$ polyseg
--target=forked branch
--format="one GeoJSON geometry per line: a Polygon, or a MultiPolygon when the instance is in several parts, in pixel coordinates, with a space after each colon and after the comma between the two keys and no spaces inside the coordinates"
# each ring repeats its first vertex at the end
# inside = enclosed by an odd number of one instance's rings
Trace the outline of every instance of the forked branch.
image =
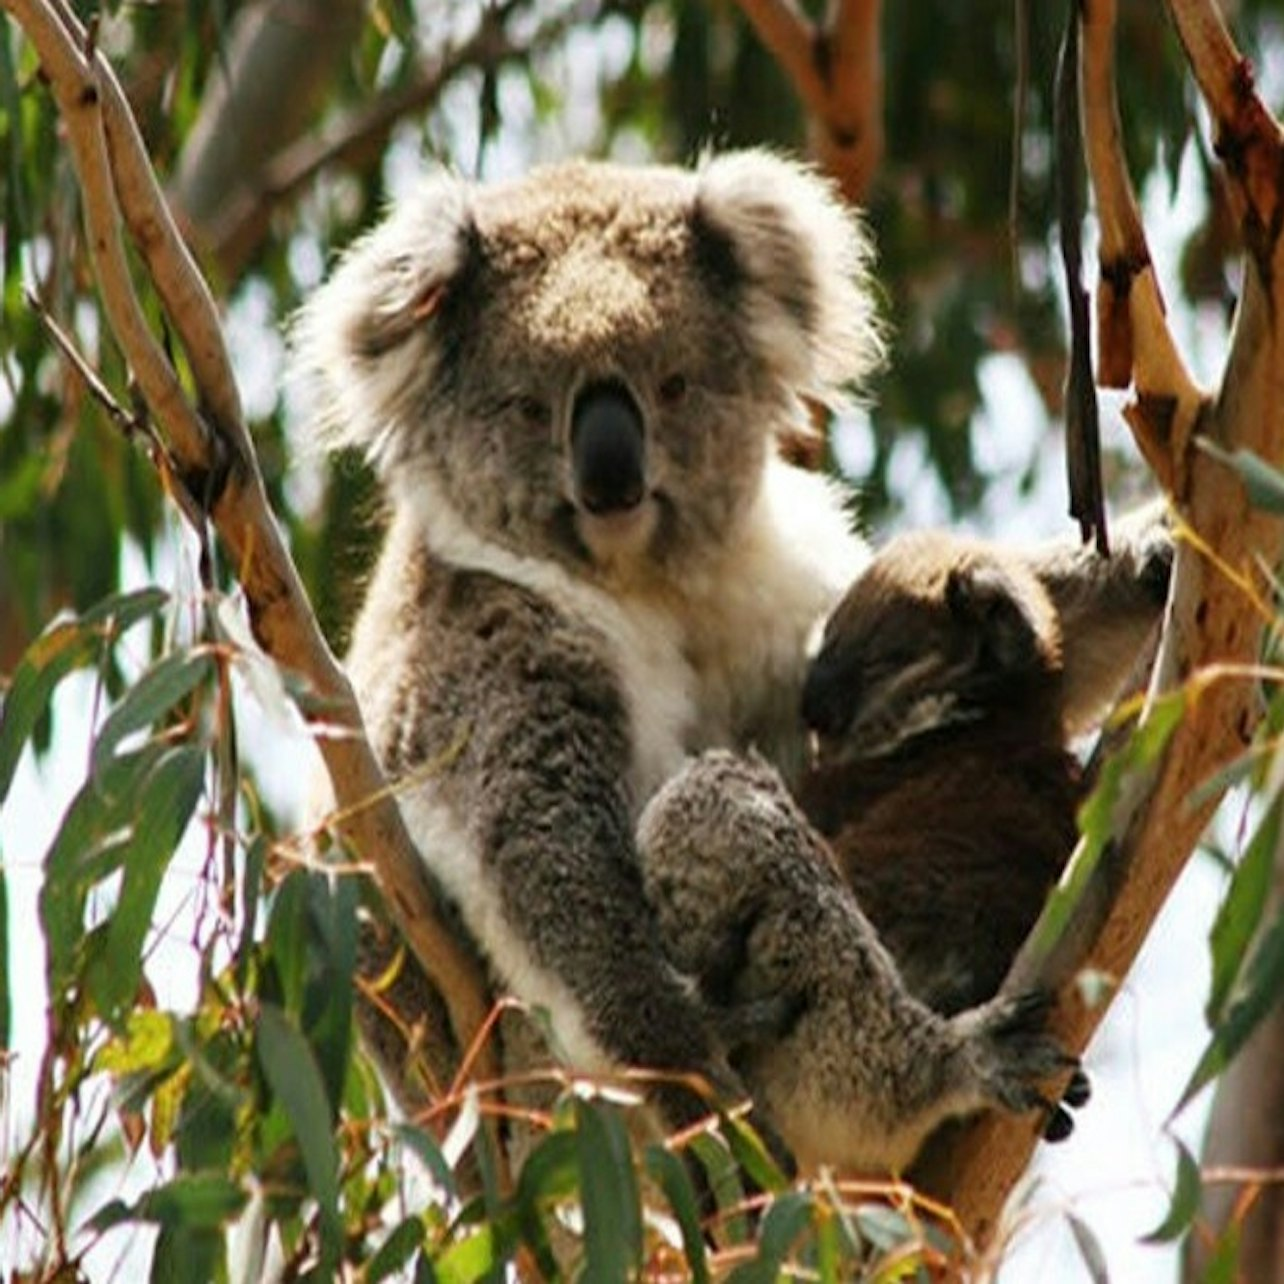
{"type": "Polygon", "coordinates": [[[737,0],[757,35],[790,79],[816,130],[814,144],[820,164],[838,183],[845,196],[855,204],[863,201],[883,155],[883,85],[880,41],[881,0],[832,0],[822,25],[813,24],[792,0],[737,0]]]}

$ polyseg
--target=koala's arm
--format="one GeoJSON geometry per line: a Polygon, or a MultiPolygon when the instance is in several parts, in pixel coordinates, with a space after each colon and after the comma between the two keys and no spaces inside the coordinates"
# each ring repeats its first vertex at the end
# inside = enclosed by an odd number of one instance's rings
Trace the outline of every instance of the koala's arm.
{"type": "MultiPolygon", "coordinates": [[[[574,1063],[588,1069],[604,1062],[704,1074],[716,1084],[727,1077],[695,1000],[663,955],[653,915],[642,894],[627,781],[631,764],[630,717],[622,694],[594,636],[530,594],[483,574],[441,571],[432,590],[417,590],[414,614],[402,609],[394,617],[417,633],[409,642],[396,630],[359,631],[355,659],[379,715],[385,756],[401,778],[427,767],[425,784],[402,794],[411,833],[505,984],[519,997],[549,1010],[554,1035],[574,1063]]],[[[656,1099],[671,1123],[686,1123],[704,1112],[697,1096],[661,1086],[656,1099]]]]}
{"type": "Polygon", "coordinates": [[[1150,504],[1127,516],[1112,529],[1112,555],[1104,558],[1093,547],[1067,541],[1052,543],[1031,552],[1031,564],[1051,596],[1058,613],[1062,637],[1067,725],[1074,733],[1091,727],[1119,694],[1133,673],[1161,618],[1167,598],[1173,555],[1173,537],[1163,504],[1150,504]]]}

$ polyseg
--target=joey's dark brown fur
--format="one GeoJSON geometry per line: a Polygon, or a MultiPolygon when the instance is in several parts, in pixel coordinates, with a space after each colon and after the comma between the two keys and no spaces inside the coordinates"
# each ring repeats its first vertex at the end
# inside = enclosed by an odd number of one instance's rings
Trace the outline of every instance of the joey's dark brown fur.
{"type": "Polygon", "coordinates": [[[995,994],[1074,846],[1081,773],[1067,750],[1059,627],[1051,599],[1037,578],[1014,556],[988,545],[941,533],[902,536],[878,555],[832,617],[806,685],[803,715],[817,735],[818,756],[801,789],[804,807],[831,846],[860,904],[897,960],[910,991],[937,1010],[953,1014],[995,994]]]}

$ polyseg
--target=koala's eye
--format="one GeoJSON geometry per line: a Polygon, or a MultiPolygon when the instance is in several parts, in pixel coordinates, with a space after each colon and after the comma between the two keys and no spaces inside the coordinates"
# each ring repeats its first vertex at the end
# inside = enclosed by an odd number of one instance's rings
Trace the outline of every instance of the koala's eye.
{"type": "Polygon", "coordinates": [[[688,390],[688,383],[685,375],[679,372],[675,372],[666,377],[660,384],[658,391],[661,402],[667,406],[677,406],[685,397],[688,390]]]}
{"type": "Polygon", "coordinates": [[[536,397],[529,395],[523,395],[516,398],[514,404],[517,411],[525,423],[534,428],[546,428],[551,421],[551,411],[548,404],[536,397]]]}

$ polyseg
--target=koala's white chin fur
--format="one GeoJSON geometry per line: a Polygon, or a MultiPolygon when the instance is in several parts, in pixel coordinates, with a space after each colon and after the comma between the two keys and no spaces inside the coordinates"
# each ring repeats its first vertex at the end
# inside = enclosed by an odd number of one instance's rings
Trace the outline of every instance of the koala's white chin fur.
{"type": "Polygon", "coordinates": [[[577,510],[575,519],[576,531],[595,563],[605,569],[622,568],[648,555],[659,521],[658,503],[648,495],[635,507],[624,512],[594,514],[582,509],[577,510]]]}

